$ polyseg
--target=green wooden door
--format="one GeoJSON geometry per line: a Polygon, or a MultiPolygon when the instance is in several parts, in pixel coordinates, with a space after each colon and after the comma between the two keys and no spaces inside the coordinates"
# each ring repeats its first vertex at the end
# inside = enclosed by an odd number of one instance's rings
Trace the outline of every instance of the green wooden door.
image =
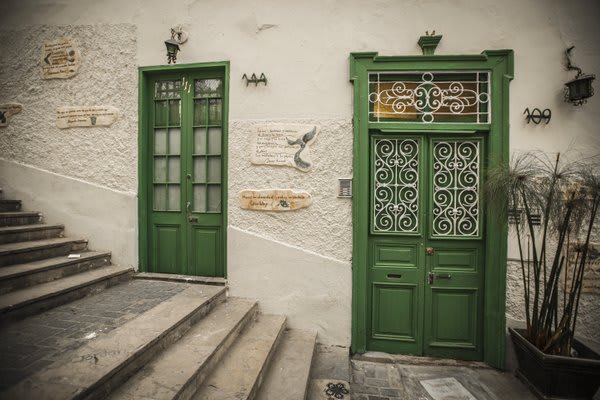
{"type": "Polygon", "coordinates": [[[380,134],[375,131],[370,136],[370,186],[371,190],[368,282],[369,316],[370,323],[367,329],[368,349],[388,352],[478,360],[482,358],[482,307],[484,248],[482,235],[484,222],[481,207],[482,158],[484,154],[483,137],[397,134],[380,134]]]}
{"type": "MultiPolygon", "coordinates": [[[[350,78],[354,85],[353,242],[352,352],[376,350],[398,353],[440,356],[461,359],[481,359],[498,368],[503,368],[505,356],[505,299],[507,227],[482,200],[482,187],[487,164],[508,161],[508,137],[509,84],[513,74],[513,53],[509,50],[488,50],[476,55],[432,55],[432,50],[421,56],[380,56],[376,53],[351,53],[350,78]]],[[[422,37],[420,43],[427,43],[432,38],[422,37]]]]}
{"type": "Polygon", "coordinates": [[[143,270],[155,272],[207,276],[224,276],[224,205],[226,197],[225,170],[226,126],[224,115],[226,89],[224,73],[218,70],[188,72],[175,72],[152,75],[147,81],[144,102],[147,129],[143,132],[145,143],[145,159],[146,187],[141,189],[146,195],[147,222],[145,236],[147,253],[145,259],[147,264],[143,270]]]}

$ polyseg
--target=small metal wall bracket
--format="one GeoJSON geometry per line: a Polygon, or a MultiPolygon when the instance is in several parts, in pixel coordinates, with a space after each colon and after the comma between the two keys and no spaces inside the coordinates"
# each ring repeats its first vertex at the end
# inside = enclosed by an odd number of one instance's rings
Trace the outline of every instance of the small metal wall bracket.
{"type": "Polygon", "coordinates": [[[267,78],[264,73],[261,73],[260,77],[257,77],[255,73],[252,73],[251,77],[249,79],[245,73],[241,78],[246,80],[246,86],[250,85],[248,84],[250,83],[254,83],[256,87],[260,82],[261,82],[265,84],[266,87],[267,83],[267,78]]]}
{"type": "Polygon", "coordinates": [[[543,120],[545,121],[545,125],[549,123],[551,119],[551,114],[552,114],[550,109],[544,109],[543,111],[538,108],[534,108],[532,112],[528,109],[530,108],[526,108],[523,114],[526,114],[526,119],[528,123],[532,122],[537,125],[543,120]]]}
{"type": "Polygon", "coordinates": [[[338,197],[341,198],[352,198],[353,193],[352,192],[352,178],[339,178],[338,181],[339,182],[338,189],[338,197]]]}

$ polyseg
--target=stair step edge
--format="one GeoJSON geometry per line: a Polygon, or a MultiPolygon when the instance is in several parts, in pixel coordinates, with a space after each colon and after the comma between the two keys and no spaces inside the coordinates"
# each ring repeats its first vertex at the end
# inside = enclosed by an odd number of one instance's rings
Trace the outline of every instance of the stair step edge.
{"type": "Polygon", "coordinates": [[[48,248],[57,247],[70,243],[75,244],[88,244],[88,239],[76,239],[67,237],[65,238],[57,238],[45,239],[21,242],[2,244],[0,246],[0,256],[16,254],[48,248]]]}
{"type": "Polygon", "coordinates": [[[268,368],[274,353],[283,335],[286,325],[286,317],[278,315],[260,314],[256,322],[243,333],[220,364],[191,398],[195,400],[215,400],[236,394],[236,399],[253,400],[259,388],[265,372],[268,368]],[[239,379],[232,378],[235,372],[247,372],[251,374],[249,378],[249,387],[226,387],[230,385],[240,383],[239,379]],[[248,367],[253,354],[258,354],[258,358],[254,359],[255,364],[247,371],[236,371],[235,368],[248,367]],[[261,341],[265,347],[259,354],[256,349],[257,341],[261,341]],[[241,390],[243,390],[243,397],[237,397],[242,395],[241,390]],[[267,330],[266,335],[262,330],[267,330]],[[240,362],[243,358],[244,362],[240,362]]]}
{"type": "Polygon", "coordinates": [[[132,320],[76,349],[66,352],[63,359],[50,365],[43,370],[32,375],[0,394],[0,398],[32,398],[91,399],[106,398],[109,392],[104,389],[122,383],[139,368],[134,363],[146,364],[163,348],[183,335],[182,330],[187,330],[195,318],[200,314],[207,312],[225,297],[225,288],[199,286],[193,285],[132,320]],[[72,360],[83,360],[77,364],[72,360]],[[90,357],[97,353],[100,357],[90,357]]]}
{"type": "Polygon", "coordinates": [[[43,213],[35,211],[0,211],[0,218],[9,218],[30,217],[39,217],[43,216],[43,213]]]}
{"type": "Polygon", "coordinates": [[[67,256],[56,257],[19,264],[15,264],[8,266],[0,267],[0,281],[7,279],[11,279],[22,276],[34,273],[38,273],[75,264],[83,262],[95,260],[101,258],[107,258],[110,263],[111,253],[109,252],[86,251],[81,253],[81,258],[67,258],[67,256]]]}
{"type": "Polygon", "coordinates": [[[278,400],[284,398],[288,400],[304,400],[308,392],[310,380],[310,373],[316,347],[317,331],[311,331],[292,329],[288,329],[285,333],[280,343],[258,393],[256,400],[278,400]]]}
{"type": "Polygon", "coordinates": [[[122,400],[135,398],[154,399],[173,399],[184,400],[189,399],[196,389],[206,378],[222,358],[242,331],[253,319],[257,312],[258,306],[257,302],[236,298],[230,298],[225,302],[219,305],[200,321],[193,326],[181,339],[165,350],[128,380],[110,396],[111,400],[122,400]],[[173,375],[166,371],[174,371],[173,375]]]}
{"type": "Polygon", "coordinates": [[[5,314],[16,309],[24,307],[33,303],[55,297],[113,277],[128,273],[133,273],[133,268],[115,265],[109,265],[107,266],[84,272],[53,281],[37,285],[5,294],[0,297],[0,315],[5,314]],[[42,293],[35,295],[36,291],[42,293]]]}
{"type": "Polygon", "coordinates": [[[20,232],[25,232],[42,230],[59,229],[63,229],[66,227],[62,224],[45,224],[41,223],[39,224],[16,225],[14,226],[4,226],[0,227],[0,235],[2,234],[20,232]]]}

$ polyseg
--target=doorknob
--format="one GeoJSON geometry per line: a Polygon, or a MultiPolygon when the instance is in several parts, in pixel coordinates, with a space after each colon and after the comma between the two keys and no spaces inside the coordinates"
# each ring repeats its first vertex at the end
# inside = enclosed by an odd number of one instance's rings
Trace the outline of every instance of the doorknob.
{"type": "Polygon", "coordinates": [[[426,250],[426,255],[429,255],[430,256],[434,254],[434,248],[432,247],[427,247],[426,250]]]}

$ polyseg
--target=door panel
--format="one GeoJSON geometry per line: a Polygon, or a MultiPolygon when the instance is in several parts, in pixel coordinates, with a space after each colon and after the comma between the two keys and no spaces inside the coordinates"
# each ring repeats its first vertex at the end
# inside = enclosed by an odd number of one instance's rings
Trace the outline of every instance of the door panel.
{"type": "Polygon", "coordinates": [[[192,249],[189,268],[191,275],[217,276],[221,262],[221,242],[220,244],[221,231],[220,227],[208,227],[192,226],[191,247],[192,249]]]}
{"type": "Polygon", "coordinates": [[[417,328],[417,315],[416,311],[417,295],[416,285],[386,284],[373,284],[373,310],[374,314],[373,323],[373,337],[382,339],[399,340],[411,342],[416,342],[417,328]],[[406,312],[399,314],[395,312],[397,304],[406,304],[406,312]]]}
{"type": "Polygon", "coordinates": [[[149,252],[147,271],[157,272],[212,276],[224,276],[224,231],[223,200],[226,196],[223,151],[226,147],[225,125],[223,121],[225,82],[222,72],[211,71],[171,73],[149,79],[152,89],[148,96],[151,107],[148,114],[149,128],[148,157],[152,183],[149,199],[149,242],[152,246],[149,252]]]}
{"type": "Polygon", "coordinates": [[[432,347],[454,347],[473,348],[476,346],[477,328],[477,320],[476,316],[477,306],[477,289],[432,288],[431,293],[431,309],[432,309],[430,338],[428,345],[432,347]]]}
{"type": "Polygon", "coordinates": [[[153,238],[155,239],[152,247],[155,252],[155,258],[161,267],[162,272],[178,273],[181,262],[182,247],[181,230],[179,226],[167,225],[155,225],[153,238]]]}
{"type": "Polygon", "coordinates": [[[480,359],[482,354],[480,342],[481,332],[480,315],[482,306],[479,294],[483,281],[483,247],[481,237],[482,222],[479,197],[480,193],[481,157],[483,146],[483,138],[447,138],[436,135],[405,136],[371,134],[371,226],[369,238],[369,272],[371,305],[368,310],[371,322],[367,335],[368,349],[420,355],[429,355],[468,359],[480,359]]]}

